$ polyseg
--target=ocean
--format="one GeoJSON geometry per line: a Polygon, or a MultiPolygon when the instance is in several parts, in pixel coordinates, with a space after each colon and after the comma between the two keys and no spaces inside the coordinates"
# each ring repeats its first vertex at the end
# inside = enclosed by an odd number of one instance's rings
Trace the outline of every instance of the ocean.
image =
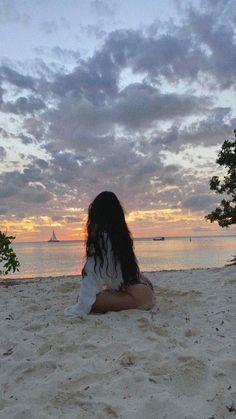
{"type": "MultiPolygon", "coordinates": [[[[190,237],[169,237],[162,241],[155,241],[151,238],[146,238],[134,239],[135,252],[138,260],[141,271],[148,271],[175,270],[195,268],[202,268],[221,267],[228,263],[236,253],[236,236],[212,236],[208,237],[190,237]]],[[[14,243],[13,247],[21,263],[20,272],[7,275],[8,279],[19,278],[46,277],[51,276],[77,275],[81,273],[84,261],[84,254],[85,250],[83,241],[62,241],[58,243],[39,242],[31,243],[14,243]]]]}

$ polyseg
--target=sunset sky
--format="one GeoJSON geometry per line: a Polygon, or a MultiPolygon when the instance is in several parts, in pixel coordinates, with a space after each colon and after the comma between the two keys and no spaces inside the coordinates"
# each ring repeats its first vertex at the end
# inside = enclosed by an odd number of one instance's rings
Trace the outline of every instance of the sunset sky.
{"type": "Polygon", "coordinates": [[[206,0],[200,1],[164,0],[18,0],[0,0],[0,229],[15,235],[18,241],[48,240],[53,228],[59,239],[83,239],[87,208],[92,199],[103,190],[115,191],[126,211],[127,221],[134,237],[167,236],[193,236],[234,233],[233,228],[225,230],[204,220],[204,216],[215,208],[221,197],[209,190],[209,180],[212,175],[222,174],[215,162],[217,154],[224,140],[230,137],[236,125],[235,108],[235,77],[236,59],[234,30],[235,0],[206,0]]]}

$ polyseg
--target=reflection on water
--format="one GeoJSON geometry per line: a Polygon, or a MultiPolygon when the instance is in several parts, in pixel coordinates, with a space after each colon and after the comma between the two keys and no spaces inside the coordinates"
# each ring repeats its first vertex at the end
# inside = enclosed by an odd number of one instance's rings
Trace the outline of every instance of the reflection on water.
{"type": "Polygon", "coordinates": [[[191,238],[191,242],[189,238],[183,238],[167,239],[164,241],[155,241],[151,240],[147,242],[141,241],[136,241],[135,246],[141,269],[148,271],[155,270],[185,269],[192,268],[200,268],[219,267],[225,265],[236,253],[236,238],[231,236],[232,237],[227,237],[191,238]]]}
{"type": "MultiPolygon", "coordinates": [[[[138,239],[134,241],[136,254],[142,271],[155,271],[177,269],[199,268],[212,267],[219,267],[225,265],[236,253],[236,238],[232,236],[230,237],[198,237],[190,239],[188,238],[168,238],[163,241],[154,241],[151,239],[138,239]]],[[[8,274],[8,278],[22,277],[26,278],[40,276],[50,276],[73,275],[80,274],[84,261],[84,242],[78,241],[67,241],[69,242],[49,243],[15,243],[14,247],[21,264],[20,273],[8,274]]]]}

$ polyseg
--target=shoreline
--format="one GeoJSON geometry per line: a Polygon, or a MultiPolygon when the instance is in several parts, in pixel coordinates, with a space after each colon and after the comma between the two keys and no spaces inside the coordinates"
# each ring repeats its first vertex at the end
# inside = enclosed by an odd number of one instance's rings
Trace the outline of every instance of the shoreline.
{"type": "MultiPolygon", "coordinates": [[[[220,238],[235,237],[235,233],[234,232],[231,234],[225,234],[205,235],[200,235],[196,236],[192,235],[178,236],[164,236],[166,240],[173,239],[188,239],[191,237],[192,239],[205,238],[220,238]]],[[[16,240],[15,239],[14,244],[19,244],[23,243],[26,244],[47,243],[51,243],[47,240],[35,241],[20,241],[16,240]]],[[[75,239],[71,240],[67,239],[69,240],[59,240],[58,244],[59,243],[61,243],[76,242],[85,243],[86,239],[75,239]]],[[[147,237],[149,236],[145,237],[133,237],[133,241],[139,240],[137,241],[144,240],[154,240],[152,239],[157,236],[155,236],[147,237]]]]}
{"type": "MultiPolygon", "coordinates": [[[[31,283],[50,280],[59,280],[73,278],[71,279],[80,278],[82,274],[69,274],[67,275],[55,275],[28,277],[17,277],[13,278],[7,277],[0,278],[0,286],[7,285],[17,285],[22,284],[31,283]]],[[[153,274],[157,274],[165,272],[180,272],[206,270],[219,270],[230,267],[231,266],[236,266],[236,265],[232,265],[228,264],[223,266],[217,267],[219,266],[203,268],[199,267],[195,268],[177,269],[168,269],[148,271],[143,271],[141,272],[145,275],[153,274]]]]}
{"type": "Polygon", "coordinates": [[[78,276],[58,277],[53,282],[50,277],[26,284],[23,280],[16,286],[4,286],[0,288],[1,317],[0,322],[1,343],[0,348],[0,415],[6,419],[57,418],[109,419],[113,418],[128,419],[169,419],[229,418],[236,412],[235,353],[235,300],[236,266],[217,268],[145,272],[153,283],[158,305],[150,311],[131,310],[101,314],[91,314],[82,318],[65,318],[63,314],[64,308],[74,303],[79,289],[78,276]]]}

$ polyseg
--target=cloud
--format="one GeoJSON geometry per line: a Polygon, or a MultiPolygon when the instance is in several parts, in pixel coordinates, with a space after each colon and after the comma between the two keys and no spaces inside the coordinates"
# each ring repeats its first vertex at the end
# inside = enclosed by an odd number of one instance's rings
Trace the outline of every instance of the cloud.
{"type": "Polygon", "coordinates": [[[220,144],[231,134],[235,126],[235,119],[231,117],[232,108],[226,107],[213,107],[208,113],[207,117],[200,120],[189,125],[187,128],[180,130],[179,136],[184,144],[191,143],[195,145],[200,144],[204,144],[208,146],[220,144]]]}
{"type": "Polygon", "coordinates": [[[16,3],[14,0],[1,0],[0,3],[0,24],[4,24],[6,25],[10,22],[14,22],[23,24],[23,26],[28,26],[31,21],[31,19],[29,15],[25,13],[22,13],[17,10],[16,3]]]}
{"type": "Polygon", "coordinates": [[[180,79],[183,80],[187,79],[191,80],[197,77],[199,72],[205,61],[205,57],[200,48],[193,48],[191,41],[188,37],[170,35],[168,34],[162,34],[157,37],[145,36],[141,31],[135,30],[116,30],[109,35],[103,49],[111,55],[117,66],[126,66],[131,67],[134,73],[146,74],[152,82],[161,83],[161,77],[166,78],[171,83],[177,83],[180,79]]]}
{"type": "Polygon", "coordinates": [[[58,24],[55,20],[52,20],[48,21],[44,21],[40,26],[41,31],[46,35],[50,35],[55,34],[58,30],[58,24]]]}
{"type": "Polygon", "coordinates": [[[0,207],[0,216],[3,215],[5,215],[7,213],[8,209],[4,207],[0,207]]]}
{"type": "Polygon", "coordinates": [[[27,203],[43,204],[49,201],[53,198],[52,194],[48,191],[42,188],[37,188],[30,186],[29,185],[27,189],[22,191],[21,196],[24,202],[27,203]]]}
{"type": "Polygon", "coordinates": [[[210,104],[210,99],[206,97],[198,98],[200,97],[189,96],[185,94],[164,94],[147,84],[135,83],[137,84],[131,84],[122,91],[120,93],[112,109],[114,113],[112,119],[114,123],[119,123],[128,127],[140,129],[143,126],[150,127],[153,121],[170,120],[174,118],[194,114],[203,113],[210,104]]]}
{"type": "Polygon", "coordinates": [[[93,10],[95,10],[96,14],[100,15],[102,17],[107,17],[111,18],[114,17],[115,13],[115,4],[109,1],[110,2],[103,0],[94,0],[90,2],[90,5],[93,10]]]}
{"type": "Polygon", "coordinates": [[[229,13],[233,13],[233,6],[232,2],[227,2],[218,1],[214,7],[212,2],[205,2],[206,5],[212,5],[201,12],[193,8],[189,8],[188,15],[188,24],[195,38],[195,42],[208,48],[208,52],[204,67],[205,71],[215,76],[215,80],[219,83],[221,89],[226,89],[235,84],[235,73],[236,47],[234,35],[234,28],[232,24],[232,18],[229,13]],[[223,25],[222,23],[222,14],[226,19],[223,25]]]}
{"type": "Polygon", "coordinates": [[[71,50],[73,49],[62,48],[58,46],[56,46],[51,49],[52,54],[57,58],[62,61],[67,60],[73,59],[74,60],[78,60],[80,57],[80,53],[77,51],[71,50]]]}
{"type": "Polygon", "coordinates": [[[3,96],[5,91],[0,85],[0,107],[3,102],[3,96]]]}
{"type": "MultiPolygon", "coordinates": [[[[172,31],[164,24],[160,31],[156,23],[144,31],[131,29],[115,30],[105,35],[102,28],[84,26],[84,30],[93,32],[96,37],[104,37],[102,44],[86,58],[79,55],[78,51],[57,46],[50,48],[38,47],[34,52],[57,60],[49,64],[40,58],[24,68],[6,62],[0,68],[2,110],[12,124],[15,118],[14,134],[2,129],[1,138],[5,143],[11,139],[27,146],[28,153],[19,151],[20,168],[0,174],[0,188],[1,206],[11,213],[42,217],[46,214],[61,223],[81,222],[80,218],[69,213],[68,208],[86,208],[92,198],[104,189],[114,190],[124,203],[128,211],[134,211],[141,208],[146,211],[190,209],[197,212],[206,210],[217,201],[208,193],[208,162],[203,159],[198,165],[192,155],[197,145],[204,144],[203,153],[208,152],[208,148],[221,143],[235,126],[231,106],[225,104],[234,82],[232,57],[226,57],[228,48],[233,48],[228,2],[217,1],[213,4],[210,0],[197,9],[183,3],[184,19],[177,24],[170,24],[172,31]],[[161,152],[170,150],[175,153],[174,164],[167,164],[161,152]],[[190,167],[185,168],[178,153],[184,151],[190,167]],[[222,90],[226,90],[221,106],[217,105],[222,90]],[[64,65],[67,60],[76,60],[75,67],[64,65]],[[37,143],[38,154],[32,147],[37,143]]],[[[97,0],[90,5],[101,16],[114,14],[113,5],[97,0]]],[[[46,21],[45,33],[50,35],[58,30],[60,25],[69,26],[66,22],[46,21]]]]}
{"type": "Polygon", "coordinates": [[[17,192],[17,186],[13,184],[9,184],[7,185],[1,182],[0,185],[0,198],[9,198],[11,196],[15,195],[17,192]]]}
{"type": "Polygon", "coordinates": [[[211,195],[207,194],[196,194],[186,198],[182,203],[183,208],[187,208],[193,210],[193,211],[206,210],[206,209],[217,205],[217,202],[216,198],[211,195]]]}
{"type": "Polygon", "coordinates": [[[35,82],[34,77],[30,76],[25,76],[21,74],[17,71],[11,68],[6,65],[2,65],[0,68],[0,81],[1,79],[21,89],[27,89],[35,91],[35,82]]]}
{"type": "Polygon", "coordinates": [[[0,146],[0,161],[3,161],[5,158],[7,154],[7,153],[4,147],[0,146]]]}
{"type": "Polygon", "coordinates": [[[43,109],[45,109],[46,106],[44,102],[39,98],[37,98],[31,95],[32,96],[26,97],[20,97],[14,102],[5,102],[1,107],[1,111],[8,113],[12,113],[20,115],[34,114],[34,113],[43,109]]]}
{"type": "Polygon", "coordinates": [[[60,24],[63,29],[70,30],[71,26],[71,25],[70,21],[63,16],[61,16],[60,19],[60,24]]]}
{"type": "Polygon", "coordinates": [[[98,25],[86,24],[88,25],[80,25],[81,30],[85,32],[89,37],[94,37],[97,39],[99,39],[104,38],[107,33],[104,29],[100,28],[102,27],[98,25]]]}
{"type": "Polygon", "coordinates": [[[64,219],[67,223],[75,223],[83,221],[84,220],[80,217],[76,216],[65,216],[64,219]]]}
{"type": "MultiPolygon", "coordinates": [[[[201,114],[207,110],[211,103],[210,99],[206,97],[201,98],[193,95],[177,94],[164,94],[147,84],[131,84],[114,97],[116,98],[108,100],[105,104],[101,103],[94,103],[89,100],[82,97],[83,93],[88,96],[86,89],[75,98],[76,93],[73,92],[71,97],[62,98],[57,108],[50,111],[46,115],[49,126],[49,131],[50,138],[61,142],[61,146],[74,148],[78,150],[86,150],[93,148],[106,146],[114,132],[114,127],[118,126],[131,132],[148,129],[162,121],[172,120],[176,118],[183,118],[184,116],[201,114]]],[[[68,91],[74,91],[71,89],[77,89],[77,84],[71,81],[67,80],[68,91]]],[[[88,90],[92,90],[93,86],[91,85],[88,90]]]]}

